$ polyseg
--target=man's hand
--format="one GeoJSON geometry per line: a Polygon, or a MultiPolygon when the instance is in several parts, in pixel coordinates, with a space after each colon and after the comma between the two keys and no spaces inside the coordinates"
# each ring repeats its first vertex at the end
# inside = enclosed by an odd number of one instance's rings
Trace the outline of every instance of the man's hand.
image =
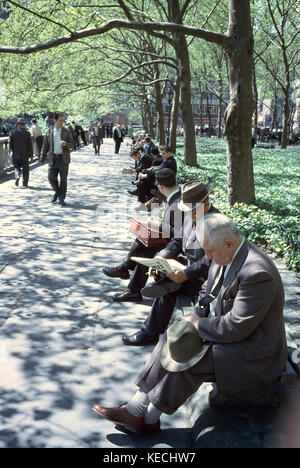
{"type": "Polygon", "coordinates": [[[68,147],[68,143],[64,141],[61,141],[61,145],[64,147],[68,147]]]}
{"type": "Polygon", "coordinates": [[[188,278],[185,272],[181,270],[177,269],[176,269],[174,273],[169,274],[168,276],[173,282],[177,284],[181,284],[187,281],[188,279],[188,278]]]}
{"type": "Polygon", "coordinates": [[[150,277],[154,277],[155,279],[159,277],[160,276],[160,272],[159,271],[154,269],[155,268],[150,267],[148,272],[148,276],[150,277]]]}
{"type": "Polygon", "coordinates": [[[183,321],[191,322],[195,327],[198,331],[198,326],[199,322],[201,319],[197,314],[193,313],[194,314],[188,315],[183,317],[182,320],[183,321]]]}

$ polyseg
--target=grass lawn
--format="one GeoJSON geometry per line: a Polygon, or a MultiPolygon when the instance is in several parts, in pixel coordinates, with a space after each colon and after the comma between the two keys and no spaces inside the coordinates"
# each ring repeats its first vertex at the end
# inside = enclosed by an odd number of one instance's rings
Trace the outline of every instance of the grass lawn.
{"type": "Polygon", "coordinates": [[[264,247],[269,247],[279,256],[284,258],[289,268],[295,271],[300,272],[300,228],[299,224],[300,210],[300,148],[283,150],[279,149],[254,149],[253,154],[255,178],[256,202],[249,204],[236,204],[230,207],[227,201],[227,178],[226,141],[216,139],[198,138],[198,168],[191,168],[184,165],[183,158],[183,142],[179,141],[177,154],[179,183],[184,183],[191,180],[198,179],[213,186],[213,193],[214,205],[222,212],[231,217],[248,239],[264,247]]]}

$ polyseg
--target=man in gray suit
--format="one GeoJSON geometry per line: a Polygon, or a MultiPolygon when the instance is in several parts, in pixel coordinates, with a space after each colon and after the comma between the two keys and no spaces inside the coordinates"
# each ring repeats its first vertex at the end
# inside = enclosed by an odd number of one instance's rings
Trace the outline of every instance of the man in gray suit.
{"type": "Polygon", "coordinates": [[[67,191],[67,180],[70,161],[71,163],[70,151],[74,146],[73,138],[70,131],[63,126],[65,119],[65,115],[62,113],[56,113],[54,119],[55,123],[53,128],[50,128],[45,135],[41,159],[41,165],[43,165],[48,152],[50,153],[48,176],[49,181],[55,193],[52,202],[55,203],[59,198],[60,206],[66,206],[65,199],[67,191]],[[58,175],[60,175],[60,185],[58,181],[58,175]]]}
{"type": "Polygon", "coordinates": [[[33,148],[32,141],[30,133],[26,130],[25,125],[25,121],[23,118],[19,118],[17,122],[17,128],[11,131],[10,136],[10,148],[12,152],[12,159],[15,170],[15,185],[18,186],[21,175],[23,168],[23,187],[28,188],[29,176],[29,159],[33,160],[33,148]]]}
{"type": "Polygon", "coordinates": [[[101,416],[117,424],[120,429],[138,433],[157,430],[160,426],[159,418],[162,412],[171,415],[205,382],[215,381],[219,390],[234,392],[245,392],[249,389],[276,382],[285,366],[288,355],[283,315],[284,292],[281,278],[273,262],[264,252],[241,236],[234,224],[225,215],[213,214],[205,217],[202,224],[197,229],[197,235],[208,259],[212,261],[208,278],[201,291],[199,303],[193,314],[172,325],[157,345],[136,381],[139,390],[129,402],[114,408],[105,408],[97,404],[93,409],[101,416]]]}

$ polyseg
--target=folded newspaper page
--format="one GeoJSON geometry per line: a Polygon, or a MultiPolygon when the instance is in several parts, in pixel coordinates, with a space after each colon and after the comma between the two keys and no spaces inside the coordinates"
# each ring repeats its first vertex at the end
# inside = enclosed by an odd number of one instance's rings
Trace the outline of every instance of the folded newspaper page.
{"type": "Polygon", "coordinates": [[[168,274],[172,273],[176,270],[175,269],[183,270],[187,267],[177,261],[173,259],[166,259],[162,257],[156,257],[152,259],[135,257],[131,257],[131,260],[137,263],[139,263],[145,266],[150,267],[162,273],[168,274]]]}

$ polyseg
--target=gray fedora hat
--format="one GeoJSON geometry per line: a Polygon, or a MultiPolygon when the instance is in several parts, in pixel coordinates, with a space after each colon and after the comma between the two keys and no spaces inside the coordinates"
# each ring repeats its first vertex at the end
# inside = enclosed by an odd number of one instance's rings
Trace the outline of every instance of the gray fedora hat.
{"type": "Polygon", "coordinates": [[[200,338],[194,325],[191,322],[179,321],[170,326],[167,332],[167,338],[161,349],[160,358],[161,365],[167,370],[171,372],[179,372],[184,371],[192,367],[200,361],[204,357],[211,345],[212,344],[207,344],[200,338]]]}
{"type": "Polygon", "coordinates": [[[18,118],[17,121],[18,124],[26,124],[25,119],[23,118],[18,118]]]}
{"type": "Polygon", "coordinates": [[[209,195],[211,191],[211,187],[209,185],[205,185],[201,182],[196,180],[197,181],[192,181],[187,183],[182,186],[182,192],[180,201],[178,204],[178,208],[182,211],[190,211],[194,208],[197,208],[197,206],[205,201],[209,195]]]}

